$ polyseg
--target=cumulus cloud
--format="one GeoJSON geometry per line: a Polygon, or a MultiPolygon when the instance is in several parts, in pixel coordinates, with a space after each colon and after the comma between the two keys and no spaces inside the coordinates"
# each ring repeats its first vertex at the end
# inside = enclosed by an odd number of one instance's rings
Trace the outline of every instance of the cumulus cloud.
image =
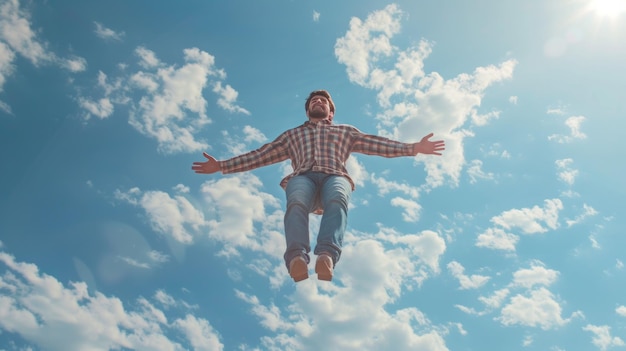
{"type": "MultiPolygon", "coordinates": [[[[225,72],[215,66],[215,57],[197,48],[190,48],[183,50],[184,65],[169,65],[161,61],[155,53],[147,48],[140,46],[135,49],[140,70],[110,79],[103,72],[99,72],[97,87],[103,91],[103,97],[95,98],[80,96],[77,99],[87,119],[92,116],[103,118],[111,116],[117,106],[128,106],[129,123],[139,132],[157,141],[159,151],[168,154],[206,150],[209,146],[205,141],[196,137],[200,130],[212,121],[207,114],[207,102],[204,97],[204,90],[209,87],[217,96],[217,105],[230,112],[248,114],[249,112],[237,104],[238,92],[229,85],[225,85],[221,82],[226,76],[225,72]]],[[[251,138],[259,140],[265,137],[258,133],[247,135],[251,138]]]]}
{"type": "Polygon", "coordinates": [[[186,198],[180,195],[172,196],[164,191],[142,191],[138,188],[133,188],[125,192],[118,189],[115,194],[116,198],[142,208],[146,213],[153,229],[158,233],[169,236],[176,241],[187,245],[193,241],[194,233],[198,232],[201,227],[206,225],[204,214],[199,210],[186,198]]]}
{"type": "Polygon", "coordinates": [[[520,229],[525,234],[545,233],[550,229],[555,229],[559,227],[558,219],[559,211],[563,209],[563,205],[560,199],[548,199],[544,201],[544,207],[535,206],[531,208],[512,209],[492,218],[491,222],[507,230],[515,228],[520,229]]]}
{"type": "Polygon", "coordinates": [[[359,161],[357,156],[351,155],[346,162],[346,168],[356,186],[364,186],[366,180],[369,178],[369,174],[366,169],[364,165],[359,161]]]}
{"type": "Polygon", "coordinates": [[[492,217],[491,221],[495,226],[487,229],[478,235],[475,246],[508,251],[515,251],[515,246],[519,240],[519,236],[513,233],[514,230],[519,230],[523,234],[531,234],[544,233],[551,229],[555,229],[559,227],[558,217],[559,211],[563,209],[563,205],[560,199],[548,199],[544,201],[544,207],[535,206],[531,208],[514,209],[502,212],[500,215],[492,217]]]}
{"type": "Polygon", "coordinates": [[[85,283],[71,283],[66,286],[54,277],[41,272],[36,265],[17,261],[9,254],[0,251],[0,266],[6,271],[0,278],[0,327],[7,332],[19,334],[25,341],[42,349],[57,351],[101,350],[116,349],[183,350],[191,346],[199,350],[224,350],[219,333],[212,328],[208,320],[189,315],[184,318],[169,317],[148,300],[140,297],[130,306],[125,306],[119,298],[98,293],[90,294],[85,283]]]}
{"type": "Polygon", "coordinates": [[[559,303],[548,289],[542,287],[530,291],[526,294],[518,294],[512,297],[509,304],[503,307],[500,316],[496,319],[505,325],[519,325],[533,327],[538,327],[544,330],[554,329],[569,323],[576,314],[569,318],[562,318],[562,309],[559,303]]]}
{"type": "Polygon", "coordinates": [[[531,288],[537,285],[549,286],[556,281],[559,274],[559,272],[551,269],[547,269],[541,262],[534,262],[530,268],[517,270],[514,274],[513,284],[519,286],[527,288],[531,288]]]}
{"type": "Polygon", "coordinates": [[[508,232],[501,228],[488,228],[483,232],[478,235],[476,242],[476,246],[479,247],[508,251],[515,251],[516,244],[519,240],[519,236],[508,232]]]}
{"type": "Polygon", "coordinates": [[[558,279],[559,272],[548,268],[540,261],[533,261],[529,268],[521,268],[513,273],[512,281],[505,287],[496,289],[491,296],[480,297],[479,301],[485,306],[483,311],[479,311],[470,307],[459,305],[455,306],[465,313],[483,316],[497,311],[498,315],[495,319],[506,326],[517,325],[540,328],[544,330],[555,329],[565,325],[575,318],[583,317],[582,311],[575,311],[568,317],[564,317],[561,303],[548,288],[558,279]]]}
{"type": "MultiPolygon", "coordinates": [[[[278,305],[270,301],[264,301],[255,295],[236,290],[237,297],[250,305],[250,311],[270,334],[261,339],[262,347],[269,349],[292,350],[316,350],[327,348],[329,344],[341,350],[411,350],[420,349],[436,351],[448,350],[443,337],[451,331],[447,325],[434,325],[422,311],[414,307],[397,309],[392,312],[387,311],[386,306],[391,305],[400,295],[405,286],[416,279],[425,279],[427,272],[434,273],[439,270],[438,262],[445,249],[445,244],[437,233],[425,231],[419,234],[406,235],[387,228],[381,228],[377,234],[359,233],[359,240],[349,240],[345,247],[332,284],[318,281],[314,276],[298,284],[291,303],[286,306],[278,305]]],[[[457,325],[454,330],[464,330],[457,325]]]]}
{"type": "Polygon", "coordinates": [[[456,185],[465,162],[463,154],[463,139],[472,133],[464,126],[470,121],[476,126],[481,126],[498,117],[498,112],[478,113],[478,108],[485,90],[494,83],[511,78],[517,61],[509,60],[497,65],[478,67],[470,74],[464,73],[448,81],[436,72],[426,73],[424,61],[432,52],[433,44],[424,40],[405,50],[401,50],[392,44],[392,37],[400,32],[403,11],[394,3],[381,10],[372,12],[366,19],[351,18],[349,31],[335,42],[335,54],[339,62],[345,65],[349,79],[356,84],[378,91],[378,103],[382,110],[377,117],[380,121],[379,133],[405,141],[415,141],[420,139],[419,130],[424,135],[432,131],[438,137],[446,140],[446,158],[438,158],[418,156],[419,160],[425,163],[428,174],[426,188],[440,186],[446,178],[456,185]]]}

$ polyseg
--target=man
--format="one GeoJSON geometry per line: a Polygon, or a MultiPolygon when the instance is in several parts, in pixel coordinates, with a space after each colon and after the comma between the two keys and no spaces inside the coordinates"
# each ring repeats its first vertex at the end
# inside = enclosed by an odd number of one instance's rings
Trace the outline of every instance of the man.
{"type": "Polygon", "coordinates": [[[292,279],[297,282],[308,278],[308,270],[310,246],[309,239],[309,213],[323,214],[314,252],[317,256],[315,271],[320,280],[331,281],[334,267],[339,260],[347,221],[348,204],[355,186],[346,169],[345,163],[352,152],[389,157],[414,156],[419,153],[437,155],[445,149],[444,141],[429,141],[433,134],[429,134],[416,143],[404,143],[373,135],[364,134],[353,126],[333,124],[335,106],[329,93],[324,90],[318,90],[310,93],[305,103],[305,109],[308,120],[304,124],[283,133],[273,141],[262,146],[258,149],[221,162],[203,152],[206,162],[194,162],[192,168],[196,173],[211,174],[220,171],[224,174],[246,171],[290,159],[294,171],[279,183],[285,189],[287,202],[284,223],[286,240],[285,263],[292,279]]]}

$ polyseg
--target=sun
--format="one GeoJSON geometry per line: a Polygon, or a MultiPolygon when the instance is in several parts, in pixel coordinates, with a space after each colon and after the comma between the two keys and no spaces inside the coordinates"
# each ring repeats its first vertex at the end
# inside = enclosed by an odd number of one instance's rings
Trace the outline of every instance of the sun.
{"type": "Polygon", "coordinates": [[[617,17],[626,11],[626,0],[591,0],[590,6],[593,11],[599,16],[604,17],[616,18],[617,17]]]}

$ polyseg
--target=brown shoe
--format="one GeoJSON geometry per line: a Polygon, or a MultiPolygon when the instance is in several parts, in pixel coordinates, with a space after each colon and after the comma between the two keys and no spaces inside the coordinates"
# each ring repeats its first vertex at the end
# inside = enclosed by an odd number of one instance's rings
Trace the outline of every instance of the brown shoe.
{"type": "Polygon", "coordinates": [[[308,266],[306,260],[301,256],[297,256],[290,261],[289,268],[289,272],[291,277],[293,278],[294,282],[298,282],[304,280],[308,278],[308,266]]]}
{"type": "Polygon", "coordinates": [[[329,253],[323,252],[318,255],[315,267],[315,271],[317,274],[319,280],[330,281],[332,280],[333,272],[333,266],[334,268],[333,260],[329,253]]]}

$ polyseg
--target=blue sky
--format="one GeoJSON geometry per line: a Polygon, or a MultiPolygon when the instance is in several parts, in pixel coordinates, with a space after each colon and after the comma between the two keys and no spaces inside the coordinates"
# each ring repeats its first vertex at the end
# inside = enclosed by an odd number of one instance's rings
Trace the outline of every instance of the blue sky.
{"type": "MultiPolygon", "coordinates": [[[[624,152],[620,145],[626,121],[626,2],[618,0],[490,1],[202,1],[39,1],[1,0],[0,5],[0,247],[0,350],[568,350],[622,350],[626,345],[625,212],[624,152]],[[201,176],[191,172],[191,163],[202,160],[203,150],[221,160],[258,147],[305,120],[303,103],[310,90],[329,89],[337,106],[335,122],[351,124],[365,132],[413,143],[432,131],[447,142],[444,156],[388,159],[355,154],[347,165],[358,186],[353,196],[343,254],[332,283],[309,279],[296,285],[289,278],[282,262],[284,193],[277,183],[291,169],[288,162],[241,174],[201,176]]],[[[311,229],[315,234],[320,218],[312,216],[311,229]]]]}

